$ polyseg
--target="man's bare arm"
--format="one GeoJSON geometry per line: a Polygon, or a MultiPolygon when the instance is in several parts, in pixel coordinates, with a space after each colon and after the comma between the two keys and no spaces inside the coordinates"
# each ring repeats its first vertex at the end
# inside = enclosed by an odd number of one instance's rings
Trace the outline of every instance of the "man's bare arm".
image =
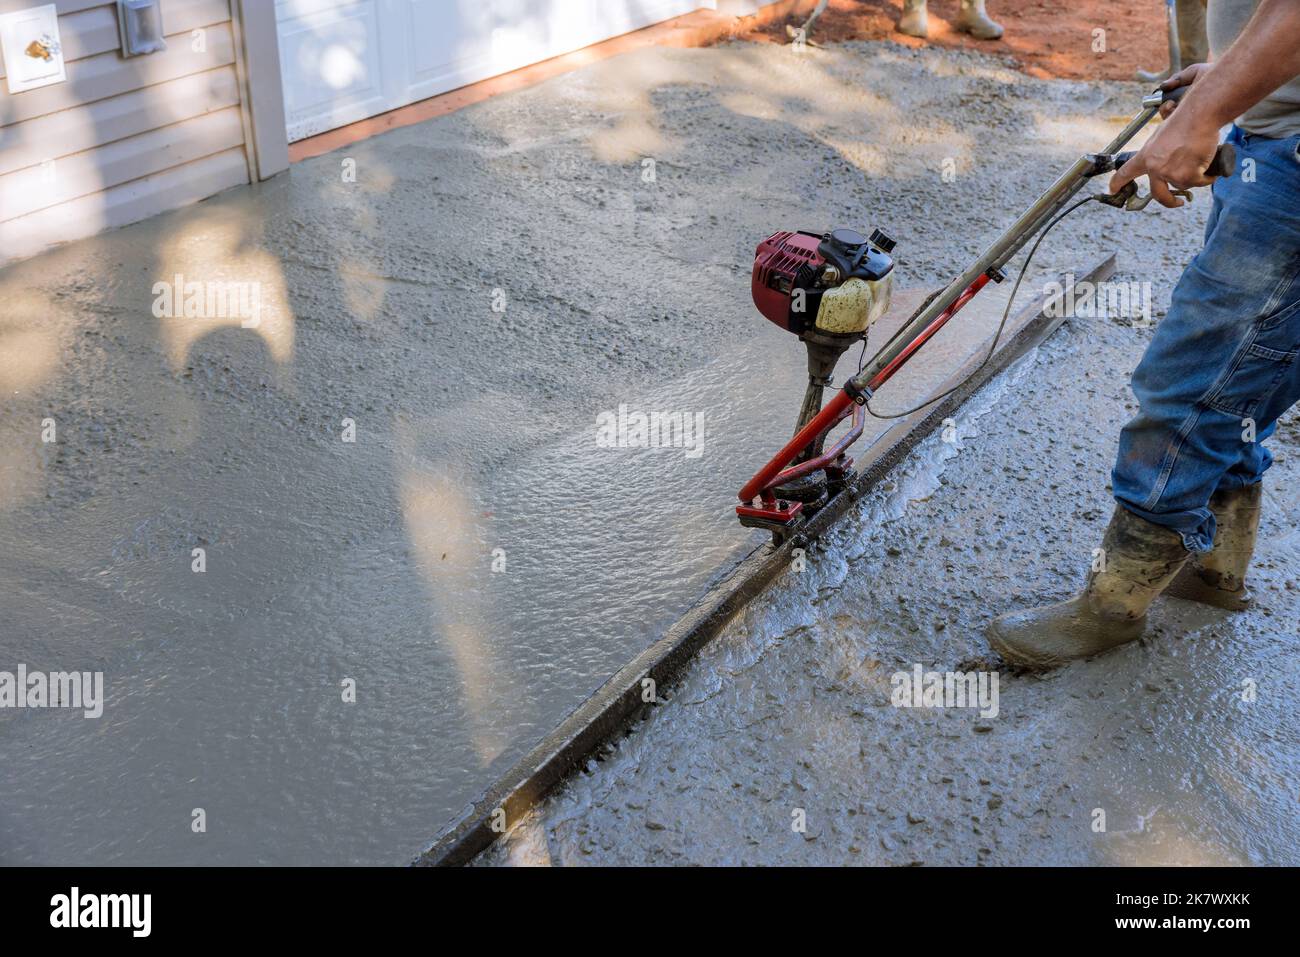
{"type": "Polygon", "coordinates": [[[1193,83],[1181,102],[1136,156],[1113,176],[1109,186],[1113,193],[1139,175],[1148,174],[1152,195],[1165,206],[1181,206],[1183,202],[1172,195],[1169,188],[1209,185],[1204,172],[1213,157],[1218,141],[1218,130],[1300,73],[1300,0],[1263,0],[1237,39],[1211,69],[1191,69],[1172,77],[1163,85],[1167,88],[1193,83]]]}

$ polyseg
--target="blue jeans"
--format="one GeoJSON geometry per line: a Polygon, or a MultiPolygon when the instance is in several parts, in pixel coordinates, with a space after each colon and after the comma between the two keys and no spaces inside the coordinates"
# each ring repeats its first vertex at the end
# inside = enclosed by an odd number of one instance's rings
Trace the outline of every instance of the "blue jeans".
{"type": "Polygon", "coordinates": [[[1206,551],[1213,543],[1216,522],[1208,504],[1213,493],[1259,483],[1273,459],[1262,443],[1273,434],[1277,419],[1300,399],[1300,195],[1300,137],[1270,139],[1247,134],[1234,126],[1228,139],[1237,149],[1238,165],[1233,177],[1217,179],[1203,247],[1184,271],[1174,291],[1172,301],[1131,381],[1141,410],[1122,430],[1113,477],[1114,498],[1125,508],[1147,520],[1177,530],[1190,551],[1206,551]]]}

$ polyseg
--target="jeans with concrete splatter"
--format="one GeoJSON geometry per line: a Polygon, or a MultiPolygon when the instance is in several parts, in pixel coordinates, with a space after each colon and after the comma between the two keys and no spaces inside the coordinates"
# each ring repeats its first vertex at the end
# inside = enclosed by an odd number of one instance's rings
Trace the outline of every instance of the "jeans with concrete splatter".
{"type": "Polygon", "coordinates": [[[1235,175],[1215,181],[1204,245],[1179,279],[1172,301],[1131,381],[1141,410],[1122,430],[1112,483],[1116,500],[1136,515],[1179,532],[1188,550],[1207,551],[1214,541],[1215,519],[1207,504],[1214,492],[1258,484],[1273,460],[1264,443],[1274,433],[1278,418],[1300,400],[1300,193],[1300,137],[1273,139],[1248,134],[1234,126],[1227,140],[1238,150],[1235,175]]]}

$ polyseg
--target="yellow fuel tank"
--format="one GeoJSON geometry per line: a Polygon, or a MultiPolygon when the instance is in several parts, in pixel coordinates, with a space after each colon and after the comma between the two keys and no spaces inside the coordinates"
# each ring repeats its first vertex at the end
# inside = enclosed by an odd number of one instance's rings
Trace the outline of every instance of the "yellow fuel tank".
{"type": "Polygon", "coordinates": [[[823,292],[814,327],[822,332],[845,334],[863,332],[889,308],[892,295],[893,275],[892,271],[879,280],[866,280],[858,278],[850,278],[840,285],[823,292]]]}

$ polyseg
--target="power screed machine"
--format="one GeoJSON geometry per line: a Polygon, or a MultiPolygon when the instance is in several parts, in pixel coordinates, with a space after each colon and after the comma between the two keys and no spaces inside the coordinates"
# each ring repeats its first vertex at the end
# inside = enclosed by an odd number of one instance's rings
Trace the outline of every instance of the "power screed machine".
{"type": "MultiPolygon", "coordinates": [[[[809,378],[794,437],[739,490],[736,511],[742,525],[771,530],[779,543],[850,483],[853,464],[846,451],[863,433],[866,413],[882,418],[903,418],[945,397],[955,388],[902,412],[877,416],[868,401],[898,370],[989,282],[1003,282],[1005,265],[1037,235],[1015,282],[1001,320],[981,368],[994,356],[1019,287],[1040,241],[1061,219],[1091,200],[1128,211],[1142,210],[1151,200],[1131,182],[1115,194],[1097,194],[1069,202],[1093,177],[1118,170],[1135,154],[1119,151],[1158,113],[1163,102],[1180,99],[1188,87],[1155,92],[1142,99],[1142,108],[1102,152],[1084,154],[960,275],[928,299],[823,407],[821,400],[844,351],[865,340],[870,327],[889,307],[894,277],[894,240],[878,229],[866,237],[848,228],[821,233],[778,231],[757,246],[751,281],[753,302],[767,319],[799,337],[806,347],[809,378]],[[851,415],[850,428],[828,448],[824,447],[829,432],[851,415]]],[[[1232,145],[1222,144],[1205,176],[1230,176],[1236,164],[1232,145]]],[[[1191,199],[1186,189],[1173,192],[1191,199]]]]}

